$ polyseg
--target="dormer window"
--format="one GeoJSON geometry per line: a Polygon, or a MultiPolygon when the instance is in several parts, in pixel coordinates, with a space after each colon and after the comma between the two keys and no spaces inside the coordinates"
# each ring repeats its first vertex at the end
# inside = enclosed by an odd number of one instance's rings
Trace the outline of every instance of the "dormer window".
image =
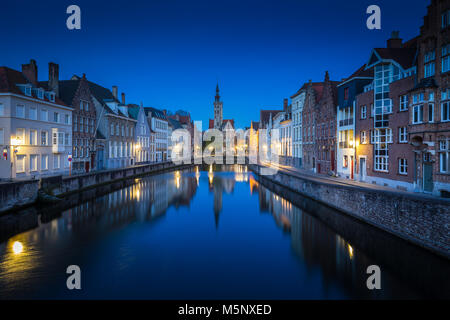
{"type": "Polygon", "coordinates": [[[55,95],[56,97],[55,93],[51,92],[45,92],[45,95],[48,100],[52,102],[55,102],[55,95]]]}
{"type": "Polygon", "coordinates": [[[36,89],[32,89],[32,90],[38,99],[44,99],[44,90],[40,88],[34,88],[36,89]]]}
{"type": "Polygon", "coordinates": [[[32,89],[31,85],[27,84],[20,84],[16,86],[20,87],[19,88],[23,93],[24,94],[28,96],[31,96],[32,94],[32,89]]]}

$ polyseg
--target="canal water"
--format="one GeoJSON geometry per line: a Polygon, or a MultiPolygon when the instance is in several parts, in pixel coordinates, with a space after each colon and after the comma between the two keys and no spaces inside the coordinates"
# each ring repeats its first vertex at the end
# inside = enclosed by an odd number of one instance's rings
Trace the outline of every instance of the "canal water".
{"type": "Polygon", "coordinates": [[[3,239],[0,245],[0,299],[7,299],[307,299],[392,299],[448,297],[448,261],[354,221],[348,221],[339,213],[284,190],[271,191],[244,166],[236,165],[210,168],[206,167],[166,173],[133,180],[104,192],[92,191],[86,196],[77,195],[75,201],[69,198],[57,208],[32,208],[20,213],[22,221],[11,224],[11,230],[3,230],[3,239]],[[68,290],[66,286],[66,270],[69,265],[78,265],[81,270],[81,290],[68,290]],[[366,272],[369,265],[379,265],[381,272],[381,290],[368,290],[366,283],[369,276],[366,272]],[[329,215],[333,223],[327,224],[324,215],[329,215]],[[30,230],[21,232],[27,220],[30,230]],[[335,229],[339,224],[342,231],[335,229]]]}

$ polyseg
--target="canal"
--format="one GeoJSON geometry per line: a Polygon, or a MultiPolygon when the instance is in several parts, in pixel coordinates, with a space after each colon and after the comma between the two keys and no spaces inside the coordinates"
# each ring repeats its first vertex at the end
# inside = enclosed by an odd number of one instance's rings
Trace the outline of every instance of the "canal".
{"type": "Polygon", "coordinates": [[[449,297],[449,261],[345,216],[329,208],[277,187],[267,185],[248,171],[246,166],[231,166],[199,167],[140,178],[70,196],[57,206],[30,208],[0,219],[0,299],[303,299],[391,299],[449,297]],[[67,290],[66,285],[66,267],[77,264],[81,269],[81,290],[67,290]],[[378,265],[381,270],[382,290],[367,290],[367,267],[371,265],[378,265]]]}

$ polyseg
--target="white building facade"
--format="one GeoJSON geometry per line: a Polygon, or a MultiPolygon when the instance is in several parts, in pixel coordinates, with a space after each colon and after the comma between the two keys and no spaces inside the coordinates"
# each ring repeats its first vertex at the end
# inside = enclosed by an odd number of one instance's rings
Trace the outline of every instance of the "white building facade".
{"type": "Polygon", "coordinates": [[[47,175],[55,175],[68,174],[70,170],[69,156],[72,148],[72,108],[68,107],[60,100],[56,96],[54,92],[46,91],[38,86],[36,61],[32,60],[30,64],[22,65],[22,72],[5,67],[0,67],[0,77],[4,78],[8,84],[8,88],[0,88],[0,147],[2,151],[2,158],[0,162],[0,179],[16,179],[37,177],[47,175]]]}
{"type": "Polygon", "coordinates": [[[303,151],[302,134],[303,130],[302,125],[302,113],[306,95],[306,91],[302,87],[296,94],[291,97],[292,101],[292,150],[293,164],[298,167],[302,166],[303,151]]]}

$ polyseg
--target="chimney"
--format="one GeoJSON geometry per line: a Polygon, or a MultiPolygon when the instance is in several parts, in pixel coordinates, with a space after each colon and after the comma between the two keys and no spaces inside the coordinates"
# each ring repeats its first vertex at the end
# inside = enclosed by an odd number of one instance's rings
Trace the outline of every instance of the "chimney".
{"type": "Polygon", "coordinates": [[[123,93],[121,94],[121,98],[122,104],[126,105],[125,104],[125,93],[123,93]]]}
{"type": "Polygon", "coordinates": [[[59,65],[55,63],[51,62],[49,64],[49,72],[48,89],[56,93],[56,97],[59,97],[59,65]]]}
{"type": "Polygon", "coordinates": [[[402,40],[403,39],[399,38],[399,31],[392,31],[391,36],[391,38],[387,40],[387,48],[402,48],[402,40]]]}
{"type": "Polygon", "coordinates": [[[288,108],[288,100],[286,97],[283,101],[283,110],[286,112],[288,108]]]}
{"type": "Polygon", "coordinates": [[[118,88],[117,86],[113,86],[112,89],[112,93],[114,98],[117,99],[118,99],[118,88]]]}
{"type": "Polygon", "coordinates": [[[29,64],[22,64],[22,72],[25,77],[33,84],[37,86],[38,72],[36,62],[35,60],[31,59],[29,64]]]}

